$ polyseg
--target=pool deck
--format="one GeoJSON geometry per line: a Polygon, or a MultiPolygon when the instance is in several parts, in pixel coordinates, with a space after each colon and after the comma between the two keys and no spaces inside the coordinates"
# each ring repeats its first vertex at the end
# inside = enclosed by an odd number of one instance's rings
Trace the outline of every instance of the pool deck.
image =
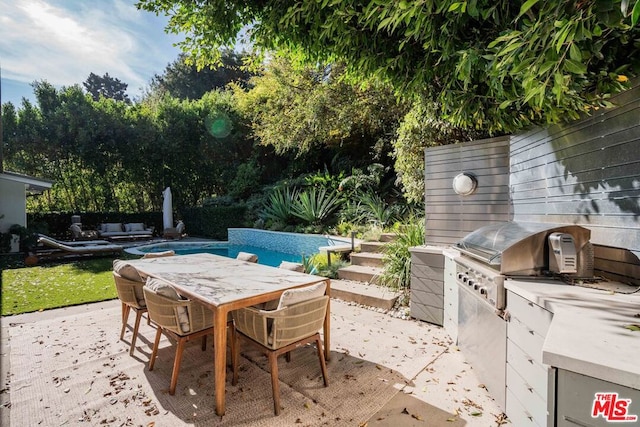
{"type": "MultiPolygon", "coordinates": [[[[359,407],[372,406],[368,419],[332,421],[331,416],[343,407],[341,400],[335,401],[335,409],[325,408],[330,417],[322,425],[371,426],[393,427],[400,426],[500,426],[507,422],[495,402],[477,378],[471,366],[441,327],[410,319],[401,319],[338,300],[332,300],[332,359],[329,363],[329,371],[337,370],[350,359],[363,368],[377,366],[378,381],[385,381],[390,372],[396,375],[392,385],[397,391],[377,400],[356,392],[365,384],[358,383],[358,370],[330,378],[329,392],[358,400],[359,407]]],[[[23,333],[31,331],[44,331],[44,340],[50,339],[46,330],[57,330],[54,321],[73,331],[85,324],[107,325],[101,335],[111,350],[107,356],[119,363],[104,365],[104,375],[117,376],[126,365],[132,365],[138,374],[136,378],[160,412],[147,420],[158,425],[244,425],[288,425],[295,422],[290,416],[306,393],[287,383],[287,365],[281,360],[282,405],[285,409],[280,417],[270,415],[270,389],[262,377],[269,374],[258,369],[243,355],[242,365],[260,374],[260,378],[245,373],[241,379],[243,394],[255,389],[260,392],[261,400],[255,402],[255,420],[235,423],[234,419],[238,414],[236,401],[228,401],[227,415],[222,420],[210,419],[204,423],[192,423],[180,417],[182,405],[196,398],[187,392],[169,396],[150,382],[154,378],[146,369],[149,342],[143,338],[138,344],[137,357],[128,356],[129,330],[123,342],[118,340],[120,308],[118,300],[2,318],[2,399],[0,425],[15,425],[26,420],[33,424],[42,419],[60,417],[58,408],[51,409],[39,402],[49,393],[64,393],[60,388],[41,390],[43,381],[36,379],[38,373],[20,372],[21,354],[32,354],[35,358],[47,344],[26,338],[28,348],[14,348],[23,333]],[[11,402],[12,394],[28,395],[29,400],[11,402]],[[12,380],[33,377],[26,389],[24,382],[12,385],[12,380]]],[[[71,406],[85,407],[88,403],[84,385],[80,390],[64,390],[71,406]]],[[[70,374],[52,369],[47,371],[48,364],[42,367],[46,379],[67,375],[78,376],[76,365],[71,365],[70,374]]],[[[180,384],[186,387],[192,381],[203,382],[202,378],[190,379],[188,371],[181,374],[180,384]]],[[[112,410],[116,417],[119,403],[99,407],[101,415],[112,410]]],[[[140,329],[143,336],[154,336],[151,327],[144,322],[140,329]]],[[[124,412],[134,418],[141,409],[130,406],[124,412]]],[[[91,342],[93,329],[78,333],[80,342],[84,333],[91,342]]],[[[311,412],[316,406],[304,404],[302,414],[311,412]]],[[[156,375],[163,381],[168,379],[165,372],[159,371],[156,375]]],[[[206,366],[208,362],[197,350],[198,360],[206,366]]],[[[163,367],[166,361],[156,363],[163,367]]],[[[318,368],[309,364],[309,370],[318,368]]],[[[213,404],[213,396],[207,398],[213,404]]]]}

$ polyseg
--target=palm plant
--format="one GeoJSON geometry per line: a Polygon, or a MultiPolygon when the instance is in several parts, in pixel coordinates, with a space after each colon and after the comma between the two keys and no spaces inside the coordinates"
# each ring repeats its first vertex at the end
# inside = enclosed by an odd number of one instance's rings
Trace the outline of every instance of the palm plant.
{"type": "Polygon", "coordinates": [[[294,210],[294,204],[298,197],[298,190],[288,188],[279,188],[271,193],[263,209],[262,214],[265,220],[269,220],[275,223],[286,225],[291,224],[295,221],[294,210]]]}
{"type": "Polygon", "coordinates": [[[327,192],[325,188],[319,189],[313,187],[298,194],[297,198],[293,200],[292,210],[293,215],[300,219],[307,224],[316,225],[320,225],[329,218],[332,213],[340,206],[340,200],[337,194],[327,192]]]}
{"type": "Polygon", "coordinates": [[[395,209],[387,204],[379,195],[372,193],[365,193],[361,198],[361,210],[364,217],[368,222],[380,227],[384,227],[395,220],[397,216],[395,209]]]}
{"type": "Polygon", "coordinates": [[[383,258],[384,270],[379,279],[380,284],[396,289],[406,289],[410,287],[411,271],[411,255],[408,248],[415,246],[423,245],[425,232],[424,219],[412,221],[401,229],[397,235],[396,240],[385,245],[383,258]]]}

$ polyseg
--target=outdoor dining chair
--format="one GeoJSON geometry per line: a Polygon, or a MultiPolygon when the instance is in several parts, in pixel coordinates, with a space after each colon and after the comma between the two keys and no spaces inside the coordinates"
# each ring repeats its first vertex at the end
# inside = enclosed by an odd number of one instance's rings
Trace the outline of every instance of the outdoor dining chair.
{"type": "Polygon", "coordinates": [[[325,387],[328,386],[327,371],[319,331],[323,326],[328,304],[329,297],[325,295],[326,283],[321,283],[301,288],[288,290],[283,293],[276,310],[263,310],[253,307],[243,308],[232,312],[236,332],[234,345],[232,347],[232,363],[233,373],[232,384],[236,385],[238,381],[239,343],[240,337],[267,355],[271,373],[271,378],[275,416],[281,412],[277,357],[310,343],[315,343],[325,387]]]}
{"type": "Polygon", "coordinates": [[[122,324],[120,340],[123,340],[130,313],[132,309],[136,314],[136,316],[130,348],[130,355],[133,355],[137,338],[139,328],[140,320],[143,314],[147,312],[147,308],[142,289],[145,283],[136,269],[125,261],[119,260],[114,260],[113,265],[113,275],[118,297],[121,302],[122,308],[122,324]]]}
{"type": "MultiPolygon", "coordinates": [[[[199,302],[181,297],[170,284],[159,279],[149,278],[143,288],[144,295],[148,310],[148,314],[153,324],[157,327],[157,331],[151,356],[149,362],[149,371],[153,370],[160,340],[162,333],[177,343],[169,391],[170,395],[174,395],[177,383],[184,347],[187,342],[202,337],[202,351],[206,351],[206,336],[213,333],[213,312],[199,302]]],[[[232,329],[231,334],[233,340],[234,334],[232,329]]],[[[233,344],[231,346],[233,355],[233,344]]]]}

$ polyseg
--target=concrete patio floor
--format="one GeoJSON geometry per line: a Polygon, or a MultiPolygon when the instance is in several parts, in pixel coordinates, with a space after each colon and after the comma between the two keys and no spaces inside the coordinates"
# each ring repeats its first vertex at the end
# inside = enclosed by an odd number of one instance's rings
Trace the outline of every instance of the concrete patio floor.
{"type": "MultiPolygon", "coordinates": [[[[331,300],[331,344],[332,358],[329,364],[330,369],[347,357],[380,370],[391,370],[399,380],[392,385],[396,390],[376,406],[368,419],[327,419],[321,425],[386,426],[498,426],[508,422],[490,395],[476,377],[473,370],[442,328],[420,321],[399,319],[382,313],[338,300],[331,300]]],[[[28,376],[29,372],[18,372],[19,366],[15,366],[16,351],[20,349],[27,358],[31,350],[13,348],[20,333],[28,328],[32,330],[51,325],[51,321],[82,322],[83,316],[91,316],[91,322],[107,316],[106,341],[119,348],[121,360],[139,365],[139,369],[145,369],[148,341],[138,341],[140,360],[132,360],[128,354],[130,331],[125,335],[125,342],[119,341],[120,325],[113,320],[119,321],[120,311],[119,300],[2,318],[2,360],[1,425],[18,425],[12,414],[12,379],[28,376]]],[[[175,425],[170,403],[163,407],[163,402],[171,402],[172,396],[158,398],[159,413],[153,418],[155,425],[175,425]]],[[[260,393],[271,399],[271,390],[253,382],[247,372],[243,389],[260,388],[260,393]]],[[[290,425],[285,416],[271,417],[268,413],[260,425],[290,425]]],[[[330,378],[329,388],[334,387],[333,393],[357,394],[357,390],[341,389],[341,378],[330,378]]],[[[234,395],[227,380],[227,414],[232,408],[229,402],[234,395]]],[[[286,412],[293,404],[285,392],[282,402],[286,412]]],[[[39,408],[30,408],[33,412],[32,425],[38,424],[39,408]]],[[[280,360],[280,378],[286,377],[287,364],[280,360]]],[[[140,333],[152,338],[149,329],[145,324],[140,333]]],[[[179,382],[188,382],[188,377],[182,372],[179,382]]],[[[183,425],[199,425],[186,420],[183,425]]]]}

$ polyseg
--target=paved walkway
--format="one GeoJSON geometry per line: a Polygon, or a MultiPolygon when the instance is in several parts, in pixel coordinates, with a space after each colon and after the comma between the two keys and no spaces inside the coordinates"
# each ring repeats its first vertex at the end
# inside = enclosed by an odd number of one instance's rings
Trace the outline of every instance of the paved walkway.
{"type": "MultiPolygon", "coordinates": [[[[376,364],[382,369],[390,369],[400,373],[405,382],[394,385],[399,393],[366,422],[366,426],[462,426],[497,426],[505,423],[501,411],[476,377],[471,366],[466,363],[463,356],[442,328],[424,322],[394,318],[388,315],[337,300],[332,300],[332,351],[354,356],[376,364]]],[[[10,347],[10,325],[33,323],[57,317],[111,310],[118,307],[120,302],[116,300],[106,302],[2,318],[2,392],[0,396],[2,402],[0,424],[10,425],[11,369],[8,362],[10,347]]],[[[119,334],[119,325],[114,325],[115,334],[119,334]]],[[[273,425],[277,425],[277,418],[273,418],[273,425]]],[[[329,363],[337,363],[335,358],[329,363]]]]}

